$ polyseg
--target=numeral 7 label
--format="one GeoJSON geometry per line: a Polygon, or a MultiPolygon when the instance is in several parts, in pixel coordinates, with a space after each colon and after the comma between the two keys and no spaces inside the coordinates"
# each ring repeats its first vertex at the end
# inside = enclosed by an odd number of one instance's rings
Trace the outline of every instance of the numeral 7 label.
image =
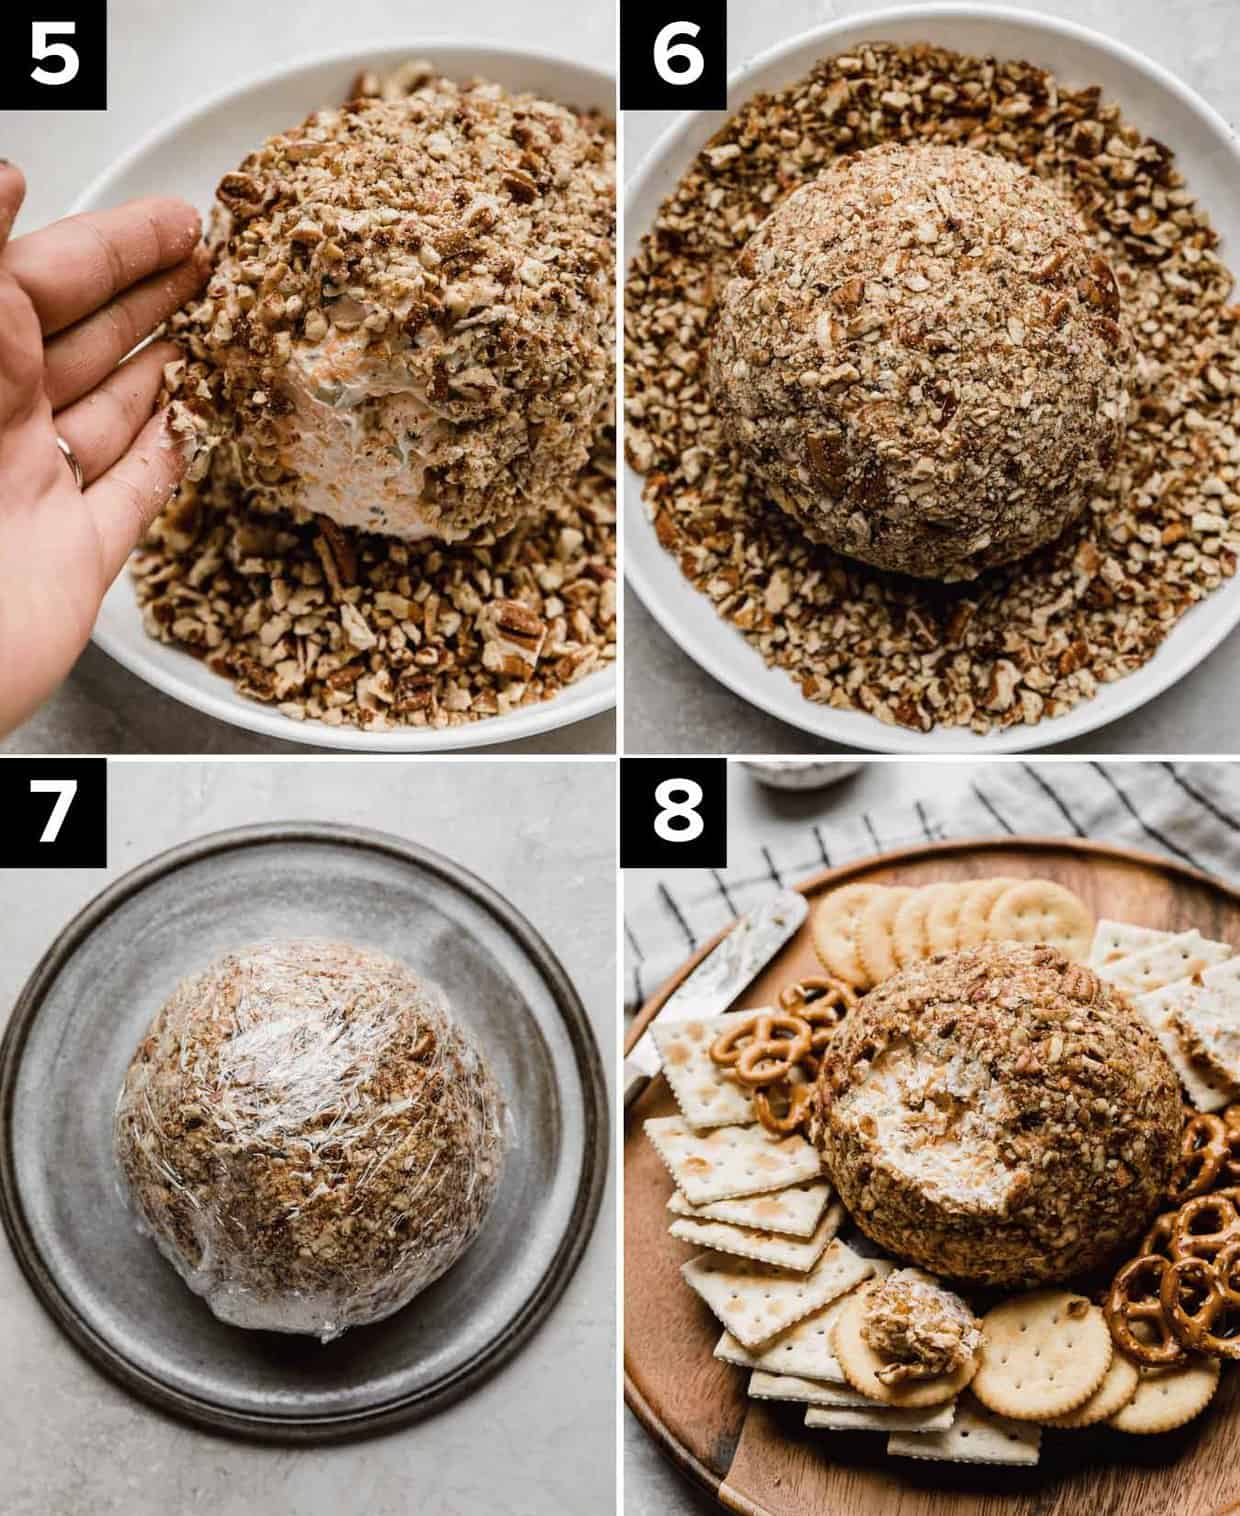
{"type": "Polygon", "coordinates": [[[105,759],[54,759],[0,758],[0,799],[8,823],[0,840],[0,868],[102,868],[107,866],[107,764],[105,759]]]}

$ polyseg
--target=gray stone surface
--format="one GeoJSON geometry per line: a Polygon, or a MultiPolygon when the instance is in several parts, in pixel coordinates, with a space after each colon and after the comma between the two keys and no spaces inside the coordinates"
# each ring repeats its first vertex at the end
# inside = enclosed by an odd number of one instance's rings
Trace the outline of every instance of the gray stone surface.
{"type": "MultiPolygon", "coordinates": [[[[631,591],[625,604],[625,748],[631,752],[797,753],[853,751],[843,745],[815,738],[747,704],[697,666],[662,630],[631,591]]],[[[1240,57],[1229,42],[1240,14],[1235,0],[1197,0],[1170,9],[1158,0],[1022,0],[1024,8],[1046,12],[1111,35],[1160,62],[1194,88],[1229,120],[1236,121],[1240,57]]],[[[1047,751],[1098,753],[1223,753],[1235,750],[1233,711],[1240,700],[1240,665],[1226,643],[1187,677],[1139,711],[1086,736],[1047,751]]],[[[729,67],[797,34],[835,20],[889,8],[889,0],[781,0],[780,5],[735,4],[729,7],[729,67]]],[[[675,114],[667,111],[627,115],[624,128],[626,174],[631,174],[675,114]]]]}
{"type": "MultiPolygon", "coordinates": [[[[572,58],[608,72],[615,72],[615,12],[612,0],[523,0],[517,5],[496,5],[490,0],[454,0],[450,8],[396,5],[393,0],[352,0],[346,5],[310,0],[294,5],[225,0],[202,6],[168,5],[165,0],[112,0],[109,109],[105,114],[0,112],[0,144],[28,176],[28,196],[16,232],[31,231],[62,214],[86,186],[145,135],[198,100],[302,56],[409,38],[411,52],[434,56],[434,39],[504,43],[572,58]]],[[[66,682],[34,717],[0,747],[11,752],[236,753],[305,753],[308,749],[233,728],[162,696],[94,649],[88,650],[66,682]]],[[[541,736],[491,748],[490,752],[613,753],[617,739],[613,712],[541,736]]]]}
{"type": "MultiPolygon", "coordinates": [[[[90,1368],[38,1305],[6,1245],[0,1242],[0,1336],[5,1358],[0,1403],[0,1509],[8,1516],[343,1516],[592,1516],[613,1510],[615,1470],[615,1301],[614,1184],[609,1182],[598,1225],[581,1265],[544,1327],[515,1359],[462,1404],[405,1431],[339,1448],[274,1449],[209,1436],[151,1411],[90,1368]]],[[[336,763],[118,762],[111,765],[111,870],[0,875],[0,1004],[9,1005],[55,933],[82,904],[114,877],[158,851],[220,827],[283,818],[330,820],[384,829],[449,853],[518,903],[565,963],[592,1017],[608,1073],[614,1084],[615,922],[614,765],[603,763],[507,763],[368,760],[336,763]]]]}

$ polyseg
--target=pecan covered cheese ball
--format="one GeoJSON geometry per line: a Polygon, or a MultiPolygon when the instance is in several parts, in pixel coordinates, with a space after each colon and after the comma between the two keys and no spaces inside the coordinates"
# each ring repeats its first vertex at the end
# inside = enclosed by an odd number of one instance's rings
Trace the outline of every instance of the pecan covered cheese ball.
{"type": "Polygon", "coordinates": [[[223,1320],[247,1328],[318,1335],[325,1342],[351,1327],[391,1315],[446,1271],[477,1235],[494,1197],[503,1162],[505,1113],[501,1092],[475,1044],[452,1019],[442,993],[403,964],[374,951],[334,942],[270,942],[226,955],[176,987],[133,1056],[121,1090],[115,1116],[115,1152],[124,1187],[142,1226],[193,1291],[223,1320]]]}
{"type": "Polygon", "coordinates": [[[898,973],[872,991],[836,1032],[816,1087],[811,1132],[843,1203],[866,1234],[888,1251],[944,1277],[983,1286],[1017,1287],[1065,1280],[1103,1261],[1145,1229],[1166,1189],[1176,1159],[1182,1120],[1178,1079],[1154,1035],[1123,996],[1055,949],[1039,946],[989,945],[939,957],[898,973]]]}
{"type": "Polygon", "coordinates": [[[884,569],[944,581],[967,580],[1053,540],[1082,512],[1116,458],[1127,415],[1131,354],[1114,273],[1087,237],[1074,207],[1049,184],[1013,163],[968,148],[890,144],[840,158],[780,203],[747,242],[722,293],[707,370],[720,417],[760,489],[815,541],[884,569]]]}
{"type": "Polygon", "coordinates": [[[206,291],[170,324],[188,359],[169,373],[177,434],[203,442],[194,472],[213,466],[276,506],[321,514],[340,524],[403,539],[459,540],[480,527],[499,532],[561,500],[588,458],[597,427],[611,403],[614,367],[614,141],[610,125],[597,116],[478,80],[458,86],[426,67],[400,98],[357,98],[270,139],[222,179],[210,241],[215,267],[206,291]]]}

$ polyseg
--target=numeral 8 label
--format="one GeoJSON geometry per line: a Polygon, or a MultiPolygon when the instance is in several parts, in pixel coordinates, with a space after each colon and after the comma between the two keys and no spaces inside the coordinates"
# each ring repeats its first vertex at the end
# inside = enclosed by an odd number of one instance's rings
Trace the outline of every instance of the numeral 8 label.
{"type": "Polygon", "coordinates": [[[702,835],[706,824],[697,808],[703,800],[703,789],[693,780],[672,777],[659,784],[655,791],[655,800],[660,809],[655,819],[654,830],[662,841],[676,843],[692,842],[702,835]],[[685,797],[677,801],[677,795],[685,797]]]}
{"type": "Polygon", "coordinates": [[[725,759],[671,758],[622,758],[620,765],[620,859],[622,868],[724,868],[727,864],[727,767],[725,759]]]}

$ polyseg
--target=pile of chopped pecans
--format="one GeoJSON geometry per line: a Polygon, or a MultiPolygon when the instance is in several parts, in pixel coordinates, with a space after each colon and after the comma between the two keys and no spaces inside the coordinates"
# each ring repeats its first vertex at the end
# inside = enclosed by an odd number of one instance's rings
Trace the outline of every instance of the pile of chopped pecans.
{"type": "Polygon", "coordinates": [[[935,47],[881,45],[824,60],[808,77],[778,93],[753,98],[715,136],[663,206],[630,269],[626,289],[627,456],[645,480],[644,496],[660,542],[690,580],[775,665],[797,680],[806,699],[915,729],[963,725],[979,733],[1059,715],[1147,661],[1182,614],[1235,573],[1240,537],[1240,306],[1228,306],[1233,280],[1216,255],[1217,236],[1174,168],[1170,149],[1132,128],[1096,87],[1062,91],[1050,74],[1025,63],[966,57],[935,47]],[[1005,156],[1054,181],[1075,203],[1119,282],[1125,320],[1137,346],[1133,416],[1114,469],[1079,527],[1034,556],[959,586],[896,578],[811,544],[781,512],[757,495],[738,452],[725,440],[706,387],[706,359],[715,307],[736,255],[773,206],[840,154],[891,141],[953,143],[1005,156]]]}
{"type": "MultiPolygon", "coordinates": [[[[299,172],[323,154],[342,120],[361,131],[376,100],[408,107],[395,126],[379,113],[378,126],[400,138],[400,153],[382,143],[394,183],[370,184],[358,209],[359,185],[336,185],[342,152],[327,153],[320,194],[353,209],[337,214],[352,287],[324,275],[322,241],[293,226],[291,263],[273,251],[271,226],[253,235],[263,309],[254,319],[254,287],[230,284],[226,257],[208,288],[207,309],[191,308],[171,324],[191,357],[169,367],[173,435],[197,454],[186,483],[130,562],[147,633],[196,655],[243,693],[291,718],[373,730],[457,727],[547,700],[615,661],[616,649],[615,438],[613,409],[614,130],[609,122],[476,81],[458,87],[416,59],[384,76],[360,74],[342,111],[320,113],[297,131],[272,139],[247,165],[273,174],[259,198],[266,216],[292,192],[276,170],[299,172]],[[477,358],[478,326],[493,318],[505,331],[506,375],[517,384],[520,364],[538,358],[556,380],[546,392],[531,380],[530,448],[510,446],[512,389],[482,417],[461,413],[460,439],[434,490],[424,477],[421,503],[457,541],[403,540],[358,529],[302,507],[304,491],[270,455],[255,475],[249,447],[226,435],[202,444],[224,415],[253,424],[288,408],[269,343],[299,329],[308,342],[324,336],[324,308],[334,327],[353,330],[352,305],[376,291],[403,311],[401,354],[419,332],[424,350],[432,316],[445,319],[453,334],[432,347],[439,363],[452,348],[458,369],[477,358]],[[518,208],[554,191],[570,206],[546,251],[558,274],[521,305],[527,325],[580,303],[603,339],[526,342],[529,332],[496,303],[480,313],[452,303],[462,292],[445,277],[512,262],[521,229],[505,206],[472,218],[464,235],[460,186],[431,172],[448,154],[427,124],[447,119],[470,174],[508,181],[507,193],[518,208]],[[260,390],[217,397],[210,384],[262,360],[260,390]],[[406,224],[381,205],[398,181],[408,203],[406,224]],[[516,143],[523,169],[510,166],[516,143]]],[[[243,240],[255,216],[237,217],[242,175],[230,175],[220,189],[232,212],[219,229],[243,240]]],[[[389,324],[373,315],[365,321],[371,347],[387,339],[389,324]]],[[[342,492],[354,520],[365,519],[366,499],[351,500],[342,492]]]]}
{"type": "Polygon", "coordinates": [[[463,543],[404,542],[337,526],[326,518],[282,512],[243,492],[218,449],[207,477],[166,509],[131,562],[147,632],[192,653],[250,697],[276,706],[286,717],[379,730],[411,726],[443,730],[544,701],[615,659],[616,571],[613,431],[603,427],[593,459],[565,500],[498,539],[481,534],[463,543]]]}

